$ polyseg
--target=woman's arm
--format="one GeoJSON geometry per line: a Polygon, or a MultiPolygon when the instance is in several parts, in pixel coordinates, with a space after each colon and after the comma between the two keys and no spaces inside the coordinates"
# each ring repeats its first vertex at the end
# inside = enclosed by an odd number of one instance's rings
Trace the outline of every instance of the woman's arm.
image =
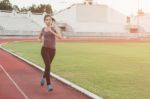
{"type": "Polygon", "coordinates": [[[54,32],[51,28],[50,32],[57,37],[57,38],[62,39],[62,35],[61,35],[60,31],[56,31],[56,29],[54,32]]]}
{"type": "Polygon", "coordinates": [[[42,42],[42,32],[40,32],[38,38],[39,41],[42,42]]]}

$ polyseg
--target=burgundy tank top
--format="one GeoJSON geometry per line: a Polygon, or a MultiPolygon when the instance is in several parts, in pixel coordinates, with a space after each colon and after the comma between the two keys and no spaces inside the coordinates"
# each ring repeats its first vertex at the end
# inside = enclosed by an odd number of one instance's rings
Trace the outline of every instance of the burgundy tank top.
{"type": "MultiPolygon", "coordinates": [[[[44,27],[41,32],[43,36],[43,47],[52,48],[50,49],[55,49],[55,35],[53,34],[49,31],[48,32],[44,31],[44,27]]],[[[52,28],[52,29],[54,32],[56,31],[52,28]]]]}

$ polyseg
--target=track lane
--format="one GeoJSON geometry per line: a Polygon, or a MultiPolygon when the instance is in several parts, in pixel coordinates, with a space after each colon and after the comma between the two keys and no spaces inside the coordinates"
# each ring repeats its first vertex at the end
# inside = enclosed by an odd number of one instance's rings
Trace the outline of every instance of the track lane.
{"type": "Polygon", "coordinates": [[[26,99],[20,92],[14,84],[9,78],[6,73],[6,69],[5,71],[1,64],[0,63],[0,99],[26,99]]]}

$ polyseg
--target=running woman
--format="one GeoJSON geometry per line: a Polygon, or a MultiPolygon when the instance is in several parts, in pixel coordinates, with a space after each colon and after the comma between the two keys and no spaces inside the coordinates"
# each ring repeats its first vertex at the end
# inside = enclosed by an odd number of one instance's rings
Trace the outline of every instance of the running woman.
{"type": "Polygon", "coordinates": [[[56,32],[56,31],[53,26],[54,26],[55,20],[55,19],[50,16],[52,15],[45,15],[44,20],[44,22],[46,26],[44,28],[43,27],[39,36],[39,40],[43,43],[42,46],[41,51],[41,55],[43,59],[45,66],[45,70],[42,78],[40,82],[40,83],[42,87],[45,83],[45,79],[47,83],[47,88],[48,92],[53,90],[53,88],[51,84],[50,76],[51,66],[52,61],[55,55],[55,49],[56,51],[55,45],[56,41],[55,43],[55,37],[56,37],[60,39],[62,38],[61,34],[56,32]]]}

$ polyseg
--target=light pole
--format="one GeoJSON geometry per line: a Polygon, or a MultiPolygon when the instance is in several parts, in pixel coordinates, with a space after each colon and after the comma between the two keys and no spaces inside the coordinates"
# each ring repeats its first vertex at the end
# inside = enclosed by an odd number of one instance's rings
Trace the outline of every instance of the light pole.
{"type": "MultiPolygon", "coordinates": [[[[142,10],[141,5],[140,7],[141,3],[140,0],[138,0],[138,7],[137,18],[137,22],[138,32],[142,32],[141,31],[140,23],[141,21],[141,16],[145,15],[144,14],[144,12],[142,10]]],[[[140,33],[138,34],[141,35],[140,33]]]]}
{"type": "Polygon", "coordinates": [[[139,0],[138,1],[138,5],[137,18],[137,27],[139,31],[139,14],[140,8],[139,10],[140,2],[139,0]]]}

